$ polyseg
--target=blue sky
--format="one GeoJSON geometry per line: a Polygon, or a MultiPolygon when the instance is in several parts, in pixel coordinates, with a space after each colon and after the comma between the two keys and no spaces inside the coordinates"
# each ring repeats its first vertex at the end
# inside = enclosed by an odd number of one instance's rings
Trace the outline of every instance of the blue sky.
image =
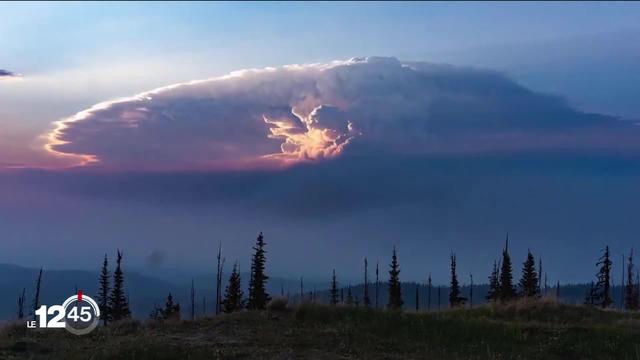
{"type": "MultiPolygon", "coordinates": [[[[99,240],[89,251],[93,256],[109,251],[97,243],[128,247],[132,258],[142,265],[149,249],[170,253],[183,251],[177,237],[206,250],[171,259],[176,267],[203,263],[216,248],[208,239],[220,236],[237,241],[229,246],[230,256],[243,257],[260,228],[273,240],[278,272],[325,271],[313,257],[339,247],[345,251],[335,260],[346,268],[355,256],[383,257],[396,240],[412,277],[417,279],[424,252],[437,264],[436,276],[445,280],[447,254],[456,248],[464,271],[484,272],[509,230],[514,236],[514,251],[524,254],[527,246],[544,253],[570,254],[579,245],[595,258],[607,233],[615,234],[615,251],[629,249],[639,229],[630,214],[639,213],[637,194],[639,138],[632,121],[639,119],[640,67],[640,2],[463,3],[284,3],[0,3],[0,68],[21,76],[0,76],[0,223],[8,239],[0,261],[39,265],[24,250],[44,242],[74,247],[94,236],[99,240]],[[226,79],[163,90],[146,99],[126,97],[163,86],[221,76],[234,70],[274,67],[226,79]],[[99,158],[98,175],[60,168],[87,154],[99,158]],[[265,156],[282,162],[312,160],[310,164],[273,172],[262,169],[265,156]],[[57,120],[83,119],[68,123],[54,138],[68,143],[54,145],[62,159],[45,150],[57,120]],[[435,67],[420,62],[453,64],[461,68],[435,67]],[[399,179],[384,170],[391,167],[407,177],[399,179]],[[417,61],[410,72],[401,61],[417,61]],[[298,69],[280,67],[287,64],[308,64],[298,69]],[[229,165],[251,171],[237,175],[229,165]],[[387,57],[344,61],[359,56],[387,57]],[[476,242],[488,245],[474,254],[476,242]],[[202,167],[213,159],[219,168],[202,167]],[[106,100],[102,107],[78,113],[106,100]],[[56,168],[52,173],[31,168],[56,168]],[[196,169],[206,173],[181,174],[196,169]],[[428,114],[436,120],[423,123],[428,114]],[[305,244],[295,240],[308,235],[305,244]]],[[[585,256],[577,270],[548,264],[561,280],[582,280],[592,259],[585,256]]],[[[69,260],[60,252],[47,265],[60,266],[69,260]]],[[[94,263],[88,258],[77,263],[81,267],[94,263]]],[[[359,268],[343,271],[359,275],[359,268]]]]}

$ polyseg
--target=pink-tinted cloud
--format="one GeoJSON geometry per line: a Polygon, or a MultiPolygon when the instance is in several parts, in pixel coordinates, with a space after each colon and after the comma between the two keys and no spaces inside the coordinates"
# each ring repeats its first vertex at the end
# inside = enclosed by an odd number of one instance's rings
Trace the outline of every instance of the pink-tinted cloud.
{"type": "Polygon", "coordinates": [[[551,149],[595,149],[635,151],[640,150],[640,130],[628,123],[604,116],[580,113],[568,107],[562,99],[532,92],[496,72],[417,62],[401,62],[394,58],[357,58],[325,64],[296,65],[236,72],[224,77],[169,86],[127,98],[101,103],[57,123],[55,130],[48,134],[46,149],[53,155],[73,158],[77,164],[119,169],[199,169],[272,167],[301,162],[316,161],[351,154],[394,153],[446,153],[551,149]]]}

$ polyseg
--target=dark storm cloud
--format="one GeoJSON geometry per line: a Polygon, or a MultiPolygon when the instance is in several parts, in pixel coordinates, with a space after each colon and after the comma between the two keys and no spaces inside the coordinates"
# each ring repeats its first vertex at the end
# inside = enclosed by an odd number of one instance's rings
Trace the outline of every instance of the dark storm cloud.
{"type": "Polygon", "coordinates": [[[599,149],[637,153],[640,148],[640,130],[630,123],[602,115],[581,113],[569,107],[563,99],[531,91],[494,71],[417,62],[401,62],[394,58],[360,58],[339,62],[242,71],[225,77],[166,87],[125,99],[99,104],[59,123],[57,129],[49,135],[48,149],[54,154],[77,156],[80,163],[121,170],[178,170],[248,168],[327,159],[351,155],[394,154],[447,154],[544,150],[590,151],[599,149]]]}
{"type": "MultiPolygon", "coordinates": [[[[475,274],[489,272],[492,261],[498,254],[507,231],[512,234],[514,259],[521,259],[527,247],[543,256],[551,279],[582,281],[590,277],[600,249],[608,243],[616,254],[636,246],[640,197],[637,187],[640,176],[640,159],[636,156],[602,152],[569,154],[532,152],[515,154],[445,155],[409,155],[346,156],[315,164],[304,164],[280,170],[185,172],[121,172],[17,170],[0,175],[0,222],[12,256],[25,257],[30,247],[39,244],[66,244],[74,240],[82,244],[83,254],[93,253],[98,262],[104,251],[119,247],[140,255],[131,264],[152,265],[210,266],[221,239],[230,258],[248,255],[256,232],[262,230],[268,235],[271,267],[275,273],[301,273],[329,271],[326,266],[341,268],[347,273],[353,269],[354,260],[368,254],[385,260],[391,245],[398,245],[406,275],[413,278],[432,270],[439,283],[447,278],[447,255],[454,249],[464,267],[475,274]],[[180,254],[163,259],[163,254],[180,254]]],[[[69,253],[71,263],[76,264],[76,257],[69,253]]]]}
{"type": "Polygon", "coordinates": [[[157,207],[187,207],[193,209],[215,206],[241,208],[254,208],[287,218],[308,219],[334,218],[346,214],[378,208],[419,204],[444,208],[463,201],[467,189],[472,189],[488,179],[517,178],[524,183],[532,182],[527,177],[545,176],[571,178],[578,182],[581,177],[589,178],[594,176],[633,177],[640,175],[640,162],[638,157],[613,154],[520,153],[516,154],[467,156],[451,155],[412,155],[348,156],[316,164],[304,164],[281,170],[213,171],[206,172],[96,173],[88,171],[49,172],[37,171],[23,171],[20,176],[20,183],[38,188],[46,187],[72,196],[79,196],[106,201],[130,201],[157,207]]]}

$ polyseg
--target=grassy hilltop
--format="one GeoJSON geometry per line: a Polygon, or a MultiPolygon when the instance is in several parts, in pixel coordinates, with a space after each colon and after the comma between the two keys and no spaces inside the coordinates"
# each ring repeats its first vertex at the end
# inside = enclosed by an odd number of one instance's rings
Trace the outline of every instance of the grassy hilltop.
{"type": "Polygon", "coordinates": [[[559,304],[549,300],[529,302],[520,302],[504,305],[488,305],[472,309],[449,310],[419,313],[378,311],[357,307],[308,305],[280,311],[244,312],[189,321],[165,322],[143,322],[127,321],[97,329],[89,335],[77,337],[63,330],[35,331],[25,329],[24,325],[6,326],[0,333],[0,359],[322,359],[606,359],[640,359],[640,314],[559,304]]]}

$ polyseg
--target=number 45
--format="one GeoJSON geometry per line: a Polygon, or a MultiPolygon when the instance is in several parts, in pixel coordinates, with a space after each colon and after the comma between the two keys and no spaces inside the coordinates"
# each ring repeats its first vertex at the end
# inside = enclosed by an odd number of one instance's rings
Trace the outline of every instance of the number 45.
{"type": "Polygon", "coordinates": [[[78,322],[78,318],[79,319],[83,322],[87,322],[91,320],[92,315],[90,311],[92,309],[88,306],[82,306],[80,310],[80,315],[77,314],[77,307],[73,307],[69,312],[66,317],[75,321],[73,322],[78,322]]]}

